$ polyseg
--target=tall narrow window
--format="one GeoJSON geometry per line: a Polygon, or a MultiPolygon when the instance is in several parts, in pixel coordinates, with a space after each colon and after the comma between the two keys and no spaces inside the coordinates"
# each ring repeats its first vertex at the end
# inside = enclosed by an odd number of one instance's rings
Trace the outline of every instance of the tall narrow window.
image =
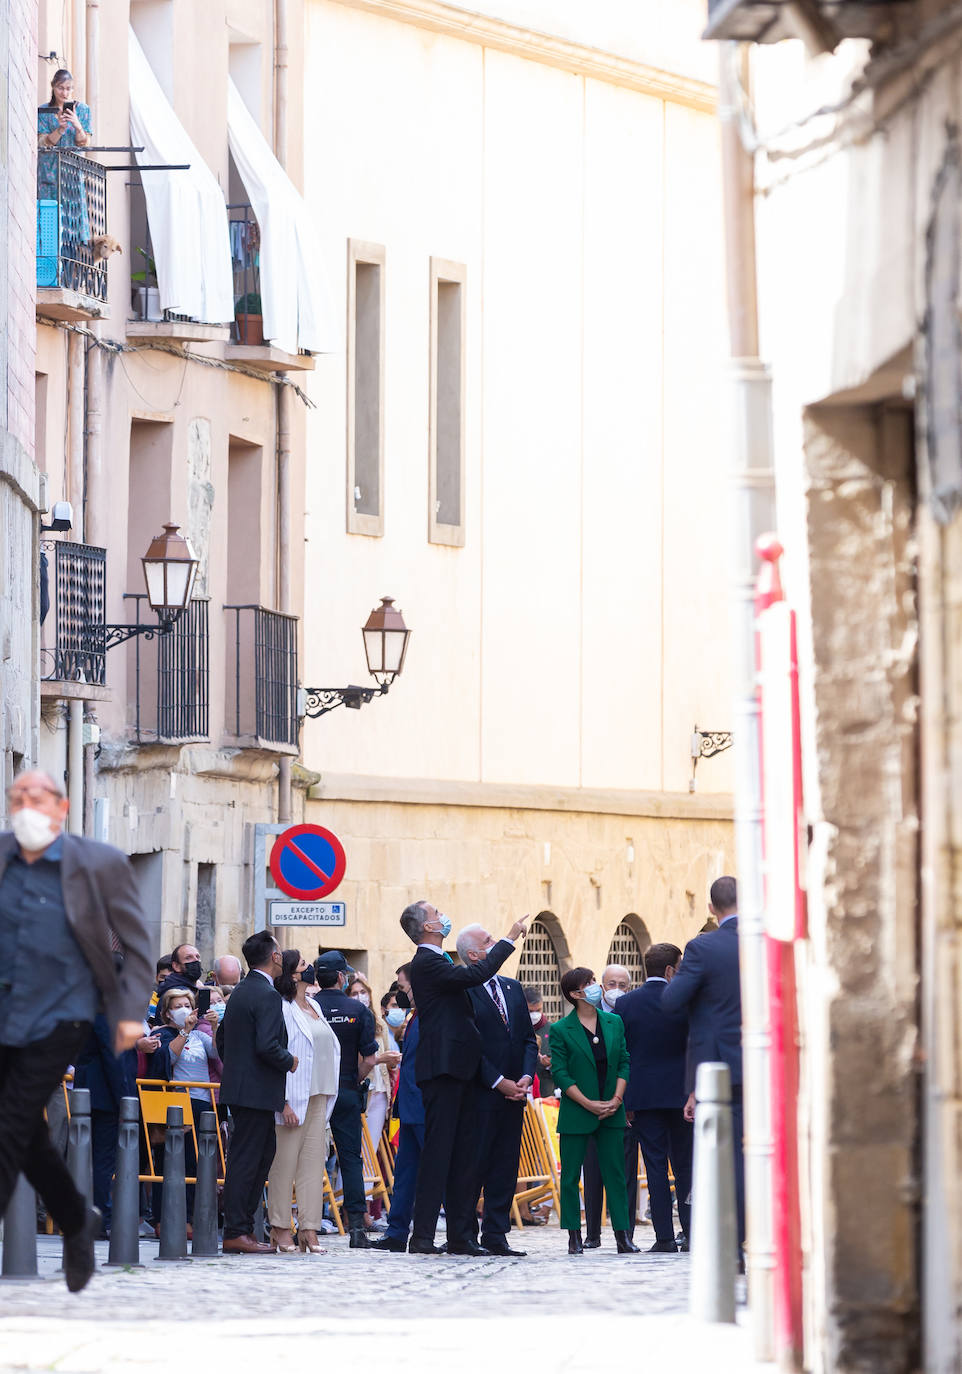
{"type": "Polygon", "coordinates": [[[383,535],[384,374],[385,286],[385,250],[382,246],[348,240],[347,466],[347,532],[376,536],[383,535]]]}
{"type": "Polygon", "coordinates": [[[464,265],[431,258],[430,403],[429,446],[429,538],[431,542],[460,546],[464,544],[465,334],[466,269],[464,265]]]}

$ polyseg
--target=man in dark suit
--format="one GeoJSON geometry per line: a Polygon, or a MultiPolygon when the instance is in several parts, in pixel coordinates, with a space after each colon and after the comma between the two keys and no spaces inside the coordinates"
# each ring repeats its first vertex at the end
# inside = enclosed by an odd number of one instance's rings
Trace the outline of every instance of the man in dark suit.
{"type": "Polygon", "coordinates": [[[733,1143],[735,1162],[735,1185],[739,1254],[745,1238],[742,1083],[741,1011],[736,880],[724,875],[711,885],[709,910],[718,921],[718,930],[700,934],[687,944],[681,968],[664,992],[661,1005],[666,1012],[687,1012],[689,1021],[687,1086],[690,1094],[684,1110],[688,1119],[694,1120],[694,1086],[698,1063],[725,1062],[731,1070],[733,1143]]]}
{"type": "Polygon", "coordinates": [[[656,1253],[676,1253],[668,1163],[674,1173],[680,1224],[686,1236],[681,1249],[688,1250],[692,1149],[692,1126],[685,1118],[688,1023],[684,1013],[664,1011],[662,997],[681,963],[681,951],[676,945],[661,943],[650,946],[644,955],[647,980],[641,987],[619,998],[614,1009],[623,1018],[630,1061],[629,1081],[624,1099],[632,1130],[644,1157],[655,1242],[649,1249],[656,1253]]]}
{"type": "MultiPolygon", "coordinates": [[[[538,1046],[522,984],[501,974],[494,974],[481,986],[468,990],[482,1042],[480,1106],[480,1123],[475,1201],[483,1189],[484,1203],[480,1244],[486,1254],[523,1257],[526,1252],[510,1248],[507,1238],[510,1227],[510,1210],[516,1187],[525,1105],[537,1066],[538,1046]]],[[[460,931],[455,945],[464,967],[472,967],[487,958],[494,946],[494,939],[482,926],[474,924],[460,931]]]]}
{"type": "Polygon", "coordinates": [[[401,1062],[397,1087],[395,1109],[400,1123],[388,1225],[384,1236],[371,1243],[370,1248],[401,1253],[406,1252],[414,1202],[418,1171],[424,1139],[424,1108],[420,1090],[415,1080],[416,1058],[420,1027],[410,982],[411,964],[405,964],[396,970],[398,986],[396,1002],[400,1008],[413,1011],[404,1031],[401,1062]]]}
{"type": "Polygon", "coordinates": [[[234,1125],[229,1150],[223,1195],[224,1215],[224,1254],[270,1254],[270,1246],[257,1242],[253,1235],[254,1214],[274,1158],[276,1141],[274,1113],[284,1110],[286,1074],[296,1069],[298,1060],[288,1049],[281,997],[272,981],[282,971],[282,953],[272,933],[265,929],[247,938],[241,949],[250,971],[232,993],[217,1031],[217,1048],[224,1065],[219,1100],[230,1107],[234,1125]]]}
{"type": "Polygon", "coordinates": [[[43,1114],[48,1100],[84,1047],[101,1006],[107,1018],[110,1045],[116,1054],[132,1048],[140,1036],[153,974],[149,944],[133,870],[128,858],[112,846],[62,833],[69,806],[60,783],[43,771],[20,773],[6,795],[12,831],[0,834],[0,942],[5,958],[0,973],[0,1215],[4,1214],[21,1170],[64,1233],[64,1270],[68,1289],[79,1292],[94,1271],[94,1238],[102,1226],[99,1210],[87,1206],[51,1140],[43,1114]]]}
{"type": "Polygon", "coordinates": [[[467,991],[486,982],[514,952],[514,942],[524,934],[527,917],[515,923],[485,958],[468,967],[456,967],[441,947],[451,930],[451,921],[424,900],[409,905],[401,915],[401,927],[417,948],[411,964],[411,982],[421,1027],[416,1064],[416,1081],[421,1090],[425,1113],[425,1131],[416,1191],[413,1232],[408,1246],[410,1253],[435,1254],[434,1235],[442,1200],[445,1208],[448,1254],[484,1255],[476,1240],[474,1184],[478,1122],[476,1075],[481,1061],[482,1044],[467,991]]]}

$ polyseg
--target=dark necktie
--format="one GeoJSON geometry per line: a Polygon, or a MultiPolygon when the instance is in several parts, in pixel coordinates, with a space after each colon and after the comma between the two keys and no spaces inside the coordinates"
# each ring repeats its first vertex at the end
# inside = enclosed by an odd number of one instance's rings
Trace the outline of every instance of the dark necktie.
{"type": "Polygon", "coordinates": [[[496,977],[493,977],[487,985],[490,991],[493,1000],[505,1025],[508,1026],[508,1018],[506,1009],[498,982],[496,977]]]}

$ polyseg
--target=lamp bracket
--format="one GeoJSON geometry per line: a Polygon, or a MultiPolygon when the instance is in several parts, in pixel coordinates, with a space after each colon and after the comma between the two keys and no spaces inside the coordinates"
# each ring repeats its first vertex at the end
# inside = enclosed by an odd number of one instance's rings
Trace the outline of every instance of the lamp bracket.
{"type": "Polygon", "coordinates": [[[309,687],[304,689],[305,696],[304,716],[314,719],[342,705],[357,710],[364,704],[368,704],[377,696],[386,694],[391,684],[387,682],[375,687],[365,687],[350,685],[344,688],[331,688],[309,687]]]}
{"type": "Polygon", "coordinates": [[[156,625],[126,625],[117,624],[91,625],[86,628],[90,651],[104,652],[137,636],[142,636],[147,640],[171,632],[180,612],[170,616],[159,618],[156,625]]]}
{"type": "Polygon", "coordinates": [[[689,782],[689,792],[695,793],[695,776],[698,760],[716,755],[732,747],[733,743],[733,733],[729,731],[703,731],[695,724],[691,738],[690,752],[692,761],[692,770],[689,782]]]}

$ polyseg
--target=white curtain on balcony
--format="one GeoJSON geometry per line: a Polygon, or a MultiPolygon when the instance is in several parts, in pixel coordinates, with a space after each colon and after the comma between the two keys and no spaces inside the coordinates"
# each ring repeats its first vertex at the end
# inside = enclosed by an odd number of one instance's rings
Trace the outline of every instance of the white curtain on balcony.
{"type": "Polygon", "coordinates": [[[189,164],[189,170],[141,172],[161,307],[204,323],[220,324],[234,320],[232,267],[226,204],[223,192],[171,107],[131,27],[129,37],[130,128],[132,143],[144,149],[135,155],[138,164],[189,164]]]}
{"type": "Polygon", "coordinates": [[[264,338],[291,355],[300,349],[316,352],[335,352],[341,347],[340,331],[335,322],[319,239],[306,204],[272,152],[233,81],[228,80],[228,130],[230,150],[260,227],[260,285],[264,338]]]}

